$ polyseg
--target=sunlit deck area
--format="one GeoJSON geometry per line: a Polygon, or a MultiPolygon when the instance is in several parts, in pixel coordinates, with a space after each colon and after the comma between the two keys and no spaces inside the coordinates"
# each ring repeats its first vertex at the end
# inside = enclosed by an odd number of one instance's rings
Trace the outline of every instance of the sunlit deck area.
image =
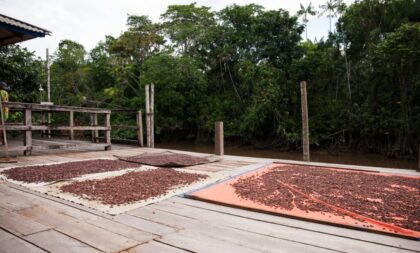
{"type": "MultiPolygon", "coordinates": [[[[54,197],[38,193],[23,187],[7,182],[0,182],[0,242],[2,250],[8,252],[419,252],[420,243],[418,241],[350,229],[223,206],[177,196],[117,215],[110,215],[54,197]]],[[[148,152],[160,152],[164,150],[114,145],[112,151],[51,150],[35,153],[28,157],[22,156],[15,158],[17,162],[12,166],[24,166],[110,157],[148,152]]],[[[189,169],[213,173],[222,172],[233,175],[271,161],[267,159],[229,156],[224,156],[219,162],[193,166],[189,169]]],[[[5,168],[12,165],[3,163],[0,167],[5,168]]],[[[404,174],[410,171],[398,170],[396,172],[404,174]]],[[[395,172],[396,170],[379,169],[388,172],[395,172]]],[[[412,176],[420,173],[411,171],[412,176]]]]}

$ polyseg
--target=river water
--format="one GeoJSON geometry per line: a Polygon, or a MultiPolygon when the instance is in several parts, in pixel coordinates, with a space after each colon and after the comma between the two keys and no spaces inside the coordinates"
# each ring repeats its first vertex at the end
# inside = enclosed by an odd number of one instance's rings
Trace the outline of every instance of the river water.
{"type": "MultiPolygon", "coordinates": [[[[369,166],[391,168],[411,169],[416,170],[418,162],[410,160],[391,159],[381,155],[363,154],[358,154],[346,153],[338,155],[332,155],[323,150],[311,151],[311,161],[318,162],[344,164],[369,166]]],[[[225,146],[225,154],[230,155],[254,157],[280,159],[295,160],[302,161],[302,152],[283,152],[271,150],[267,150],[255,149],[247,147],[233,146],[225,146]]],[[[189,142],[181,141],[183,142],[156,143],[156,147],[168,149],[188,151],[207,153],[213,153],[214,149],[213,145],[201,144],[197,144],[193,142],[189,142]]]]}

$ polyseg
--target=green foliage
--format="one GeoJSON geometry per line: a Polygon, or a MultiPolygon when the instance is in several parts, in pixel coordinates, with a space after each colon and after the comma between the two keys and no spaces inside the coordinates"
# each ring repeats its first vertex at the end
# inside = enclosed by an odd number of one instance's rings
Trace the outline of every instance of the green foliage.
{"type": "Polygon", "coordinates": [[[164,21],[162,25],[163,31],[169,38],[181,54],[187,54],[191,55],[198,49],[197,47],[199,43],[206,35],[206,30],[215,25],[214,14],[210,12],[208,7],[196,7],[196,2],[188,5],[173,5],[169,6],[166,12],[161,15],[164,21]]]}
{"type": "MultiPolygon", "coordinates": [[[[53,101],[58,104],[122,108],[144,108],[144,84],[155,84],[156,133],[160,139],[178,137],[210,141],[213,135],[214,121],[224,120],[226,138],[256,145],[285,148],[299,148],[301,142],[300,81],[306,80],[308,85],[309,116],[311,144],[335,148],[339,145],[358,150],[384,153],[393,156],[413,154],[418,149],[420,122],[420,50],[420,2],[416,0],[362,0],[347,6],[340,1],[328,0],[319,12],[329,18],[339,16],[335,31],[330,26],[328,39],[315,42],[302,39],[301,35],[307,22],[308,15],[314,15],[316,11],[311,5],[303,6],[296,16],[284,10],[266,10],[257,4],[231,5],[217,12],[196,4],[172,5],[161,16],[162,23],[154,23],[146,16],[127,16],[127,30],[117,37],[108,36],[89,52],[76,42],[67,40],[61,42],[55,54],[51,68],[53,101]],[[298,24],[298,16],[303,16],[303,25],[298,24]]],[[[0,49],[0,76],[17,90],[12,96],[15,100],[36,101],[38,85],[44,82],[42,62],[25,50],[17,46],[9,46],[0,49]]],[[[112,119],[119,124],[134,124],[135,118],[116,113],[112,119]]],[[[113,135],[124,138],[135,138],[135,133],[125,130],[113,131],[113,135]]]]}
{"type": "Polygon", "coordinates": [[[86,57],[86,52],[83,46],[76,42],[69,40],[64,40],[59,43],[59,47],[54,56],[54,61],[51,67],[51,91],[52,101],[56,104],[69,104],[78,106],[83,105],[87,95],[91,93],[91,89],[85,82],[89,70],[86,66],[85,55],[86,57]]]}
{"type": "Polygon", "coordinates": [[[28,50],[17,45],[6,46],[0,47],[0,80],[5,82],[11,87],[10,98],[9,96],[10,101],[36,102],[40,100],[39,89],[40,84],[45,85],[43,81],[43,69],[44,65],[40,59],[35,58],[33,53],[28,51],[28,50]]]}

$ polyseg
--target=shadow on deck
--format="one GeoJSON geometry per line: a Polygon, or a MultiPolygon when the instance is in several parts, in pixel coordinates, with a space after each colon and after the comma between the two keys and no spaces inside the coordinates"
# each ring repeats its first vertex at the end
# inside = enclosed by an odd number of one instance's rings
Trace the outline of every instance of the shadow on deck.
{"type": "MultiPolygon", "coordinates": [[[[31,155],[35,156],[53,154],[60,154],[81,152],[102,151],[110,144],[102,143],[94,143],[90,141],[76,140],[71,140],[63,138],[39,138],[34,138],[32,142],[32,146],[31,155]]],[[[22,145],[23,139],[15,138],[8,141],[9,154],[11,157],[24,156],[25,147],[22,145]]],[[[116,150],[125,149],[135,148],[135,145],[113,144],[112,148],[116,150]]],[[[3,144],[0,148],[0,160],[5,158],[5,147],[3,144]]]]}

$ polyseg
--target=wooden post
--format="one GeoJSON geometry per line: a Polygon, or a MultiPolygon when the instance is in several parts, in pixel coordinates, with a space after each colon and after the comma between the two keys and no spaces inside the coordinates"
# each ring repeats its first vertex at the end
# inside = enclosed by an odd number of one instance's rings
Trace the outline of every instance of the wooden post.
{"type": "MultiPolygon", "coordinates": [[[[98,114],[96,113],[92,113],[91,116],[91,126],[96,126],[94,127],[98,126],[98,114]]],[[[98,137],[99,137],[98,130],[92,130],[91,133],[92,138],[92,142],[96,143],[99,142],[98,137]]]]}
{"type": "Polygon", "coordinates": [[[150,99],[150,128],[151,144],[151,148],[154,148],[154,84],[151,84],[150,99]]]}
{"type": "Polygon", "coordinates": [[[310,161],[309,137],[308,117],[307,98],[306,81],[302,81],[300,82],[301,96],[301,100],[302,120],[302,129],[303,149],[303,160],[306,161],[310,161]]]}
{"type": "MultiPolygon", "coordinates": [[[[46,48],[46,61],[47,79],[47,100],[49,104],[51,101],[51,97],[50,72],[50,65],[49,54],[49,50],[50,49],[46,48]]],[[[48,126],[52,125],[51,124],[51,114],[52,113],[48,112],[48,126]]],[[[51,131],[52,130],[48,129],[48,138],[51,138],[51,131]]]]}
{"type": "MultiPolygon", "coordinates": [[[[46,119],[45,115],[46,116],[44,112],[41,112],[41,125],[46,125],[46,119]]],[[[46,130],[42,130],[41,135],[43,137],[45,136],[46,130]]]]}
{"type": "Polygon", "coordinates": [[[26,127],[30,127],[25,131],[24,138],[24,146],[25,146],[27,150],[24,151],[24,155],[27,156],[27,155],[31,155],[32,145],[32,132],[31,128],[32,124],[32,113],[31,109],[25,109],[24,114],[24,124],[26,127]]]}
{"type": "Polygon", "coordinates": [[[111,117],[110,113],[106,113],[105,115],[105,119],[104,126],[108,128],[109,129],[105,130],[105,140],[106,144],[108,144],[105,148],[105,150],[111,150],[111,128],[110,130],[111,124],[111,117]]]}
{"type": "Polygon", "coordinates": [[[143,111],[139,110],[136,115],[137,131],[137,135],[138,145],[142,147],[144,146],[143,139],[143,131],[142,116],[142,112],[143,111]]]}
{"type": "Polygon", "coordinates": [[[150,99],[149,92],[150,90],[149,85],[146,85],[145,88],[145,98],[146,116],[146,135],[147,141],[146,139],[147,144],[147,147],[151,147],[151,142],[150,119],[150,99]]]}
{"type": "Polygon", "coordinates": [[[221,156],[225,155],[224,154],[224,135],[223,126],[223,122],[219,121],[215,123],[215,154],[221,156]]]}
{"type": "Polygon", "coordinates": [[[50,85],[50,71],[49,54],[49,50],[50,49],[46,48],[46,62],[47,78],[47,101],[50,102],[51,102],[51,98],[50,85]]]}
{"type": "Polygon", "coordinates": [[[74,128],[73,130],[74,124],[74,111],[70,111],[69,114],[69,121],[70,131],[69,129],[70,137],[69,135],[70,140],[74,140],[74,128]]]}

